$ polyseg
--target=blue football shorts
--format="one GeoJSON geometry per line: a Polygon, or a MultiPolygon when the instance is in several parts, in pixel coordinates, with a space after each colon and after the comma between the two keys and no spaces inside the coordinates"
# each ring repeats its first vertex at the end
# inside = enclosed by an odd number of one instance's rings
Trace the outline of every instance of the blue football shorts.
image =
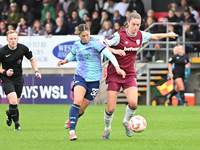
{"type": "Polygon", "coordinates": [[[100,81],[98,80],[99,81],[87,82],[86,83],[85,79],[78,75],[75,75],[74,78],[74,83],[72,89],[72,91],[74,91],[74,87],[77,85],[79,85],[85,88],[86,89],[86,93],[84,97],[85,98],[92,101],[96,96],[100,89],[100,81]]]}

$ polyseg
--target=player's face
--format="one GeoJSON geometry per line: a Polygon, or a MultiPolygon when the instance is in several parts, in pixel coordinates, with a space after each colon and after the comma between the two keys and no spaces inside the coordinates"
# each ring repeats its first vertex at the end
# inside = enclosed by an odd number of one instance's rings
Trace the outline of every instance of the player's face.
{"type": "Polygon", "coordinates": [[[183,55],[184,51],[184,47],[181,45],[179,46],[178,47],[178,53],[179,55],[183,55]]]}
{"type": "Polygon", "coordinates": [[[128,30],[130,34],[135,34],[139,29],[141,24],[141,20],[136,18],[133,18],[129,21],[131,22],[128,22],[129,29],[128,30]]]}
{"type": "Polygon", "coordinates": [[[18,36],[17,33],[11,33],[13,34],[9,34],[7,38],[8,43],[9,47],[9,48],[14,49],[16,49],[18,40],[18,36]]]}
{"type": "Polygon", "coordinates": [[[79,36],[83,44],[84,43],[88,43],[90,39],[90,31],[86,30],[82,32],[81,33],[79,36]]]}

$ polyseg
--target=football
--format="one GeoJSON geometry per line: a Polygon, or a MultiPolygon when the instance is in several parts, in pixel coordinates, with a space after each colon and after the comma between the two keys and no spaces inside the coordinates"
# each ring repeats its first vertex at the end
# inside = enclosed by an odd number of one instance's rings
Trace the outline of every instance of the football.
{"type": "Polygon", "coordinates": [[[147,126],[147,122],[146,122],[145,118],[139,115],[135,115],[137,116],[132,117],[129,122],[130,129],[134,132],[139,133],[143,131],[144,131],[147,126]]]}

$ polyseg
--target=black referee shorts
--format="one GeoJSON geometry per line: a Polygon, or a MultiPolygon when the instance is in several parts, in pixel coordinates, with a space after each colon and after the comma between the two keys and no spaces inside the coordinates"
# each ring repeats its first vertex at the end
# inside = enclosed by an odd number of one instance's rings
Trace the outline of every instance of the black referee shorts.
{"type": "Polygon", "coordinates": [[[182,79],[184,83],[184,79],[185,75],[178,74],[174,74],[173,79],[174,80],[178,78],[182,78],[182,79]]]}
{"type": "Polygon", "coordinates": [[[21,96],[22,91],[23,87],[23,85],[24,81],[23,76],[13,76],[9,77],[5,76],[2,76],[1,79],[3,89],[6,95],[7,95],[12,92],[16,92],[17,96],[17,98],[20,98],[21,96]]]}

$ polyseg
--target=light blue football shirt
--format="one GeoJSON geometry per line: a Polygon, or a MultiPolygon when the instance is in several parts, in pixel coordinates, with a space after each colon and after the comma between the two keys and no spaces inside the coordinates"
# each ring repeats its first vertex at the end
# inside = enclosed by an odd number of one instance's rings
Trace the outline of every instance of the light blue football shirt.
{"type": "Polygon", "coordinates": [[[72,58],[69,56],[66,57],[70,62],[75,56],[78,64],[75,73],[76,75],[80,75],[81,77],[85,79],[86,82],[98,81],[99,80],[102,78],[103,72],[102,74],[101,52],[106,48],[99,40],[92,37],[91,37],[89,42],[85,44],[80,41],[82,40],[79,40],[75,42],[71,51],[71,53],[74,57],[72,58]]]}

